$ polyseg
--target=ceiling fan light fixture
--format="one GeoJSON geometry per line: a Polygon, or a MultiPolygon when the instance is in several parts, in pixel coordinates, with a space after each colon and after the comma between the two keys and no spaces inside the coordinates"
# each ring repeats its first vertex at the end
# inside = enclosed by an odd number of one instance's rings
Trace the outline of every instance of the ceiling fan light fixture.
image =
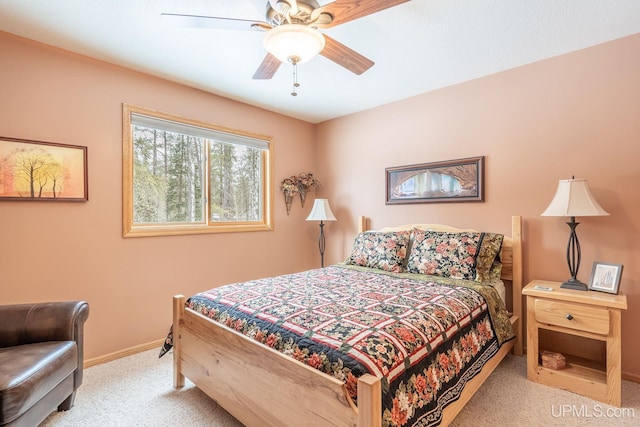
{"type": "Polygon", "coordinates": [[[290,62],[298,64],[306,62],[322,51],[325,45],[325,38],[318,30],[301,24],[287,24],[272,28],[266,32],[263,41],[265,47],[268,52],[284,63],[290,62]]]}

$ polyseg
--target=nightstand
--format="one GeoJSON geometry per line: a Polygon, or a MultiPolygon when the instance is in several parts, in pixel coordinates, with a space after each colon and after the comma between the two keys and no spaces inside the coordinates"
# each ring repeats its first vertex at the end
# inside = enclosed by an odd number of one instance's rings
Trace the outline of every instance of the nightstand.
{"type": "Polygon", "coordinates": [[[571,391],[620,408],[621,402],[621,311],[627,308],[626,296],[610,294],[593,291],[579,291],[560,288],[560,282],[533,280],[523,289],[522,294],[527,296],[527,378],[535,382],[571,391]],[[604,363],[596,363],[566,354],[566,368],[555,370],[544,367],[539,363],[539,354],[540,350],[539,333],[540,328],[562,334],[567,334],[604,342],[606,347],[604,363]],[[546,287],[552,290],[540,290],[535,287],[546,287]]]}

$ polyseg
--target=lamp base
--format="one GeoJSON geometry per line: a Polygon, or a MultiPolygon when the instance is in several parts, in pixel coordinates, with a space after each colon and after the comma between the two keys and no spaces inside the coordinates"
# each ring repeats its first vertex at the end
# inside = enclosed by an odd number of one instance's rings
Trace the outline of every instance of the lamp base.
{"type": "Polygon", "coordinates": [[[583,291],[587,291],[588,289],[587,285],[580,281],[574,278],[572,278],[562,283],[560,287],[565,289],[569,289],[583,291]]]}

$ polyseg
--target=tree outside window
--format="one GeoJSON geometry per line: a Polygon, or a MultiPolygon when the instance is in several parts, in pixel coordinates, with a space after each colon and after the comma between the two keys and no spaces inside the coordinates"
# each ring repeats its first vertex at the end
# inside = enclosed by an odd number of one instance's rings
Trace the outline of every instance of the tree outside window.
{"type": "Polygon", "coordinates": [[[270,139],[153,112],[125,105],[124,110],[125,131],[123,147],[124,177],[123,182],[124,236],[133,236],[271,230],[271,208],[270,139]]]}

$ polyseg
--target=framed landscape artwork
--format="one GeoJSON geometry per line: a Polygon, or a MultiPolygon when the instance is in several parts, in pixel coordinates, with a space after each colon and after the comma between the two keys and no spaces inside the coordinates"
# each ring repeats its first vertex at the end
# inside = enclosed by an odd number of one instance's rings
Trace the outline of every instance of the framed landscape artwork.
{"type": "Polygon", "coordinates": [[[13,138],[0,137],[0,200],[49,201],[88,201],[87,163],[87,147],[13,138]]]}
{"type": "Polygon", "coordinates": [[[426,203],[449,202],[484,202],[484,156],[469,158],[386,168],[386,204],[426,203]]]}

